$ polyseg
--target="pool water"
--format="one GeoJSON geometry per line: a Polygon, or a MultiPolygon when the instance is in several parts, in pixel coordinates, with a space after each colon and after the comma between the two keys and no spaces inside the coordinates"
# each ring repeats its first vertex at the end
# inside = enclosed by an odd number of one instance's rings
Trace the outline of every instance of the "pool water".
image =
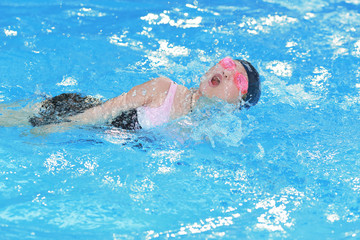
{"type": "Polygon", "coordinates": [[[233,106],[216,102],[185,117],[150,131],[128,132],[106,127],[81,127],[45,136],[33,135],[30,127],[0,127],[0,239],[358,239],[360,235],[360,31],[360,0],[319,0],[167,1],[77,1],[1,0],[0,7],[0,105],[17,102],[21,107],[64,92],[78,92],[106,99],[114,97],[136,85],[160,75],[168,76],[178,83],[190,87],[198,85],[202,74],[223,57],[245,58],[257,67],[262,77],[262,96],[258,105],[248,110],[234,111],[233,106]]]}

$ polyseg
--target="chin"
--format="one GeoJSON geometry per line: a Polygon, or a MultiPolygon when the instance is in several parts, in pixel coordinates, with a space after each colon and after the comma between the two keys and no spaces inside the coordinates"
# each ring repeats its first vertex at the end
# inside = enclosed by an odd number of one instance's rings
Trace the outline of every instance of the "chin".
{"type": "Polygon", "coordinates": [[[207,82],[203,81],[201,81],[199,87],[200,92],[204,95],[205,92],[207,92],[207,82]]]}

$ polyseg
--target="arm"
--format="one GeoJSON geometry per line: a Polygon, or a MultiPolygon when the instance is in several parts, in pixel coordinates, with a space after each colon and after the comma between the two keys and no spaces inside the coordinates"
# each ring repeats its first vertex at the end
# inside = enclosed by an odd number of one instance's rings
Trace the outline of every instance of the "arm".
{"type": "Polygon", "coordinates": [[[159,97],[164,91],[167,91],[171,80],[167,78],[163,77],[158,78],[154,79],[137,86],[133,87],[130,91],[119,96],[111,99],[100,105],[87,110],[84,112],[68,118],[71,122],[68,124],[73,125],[79,125],[90,124],[103,123],[117,116],[122,112],[130,109],[134,109],[145,105],[149,105],[154,99],[159,97]]]}
{"type": "Polygon", "coordinates": [[[155,104],[160,101],[162,97],[166,97],[166,94],[171,83],[170,79],[164,77],[160,77],[134,87],[128,92],[107,101],[101,105],[89,109],[79,114],[69,117],[70,122],[64,122],[57,124],[51,124],[31,129],[31,133],[38,136],[44,136],[50,133],[57,132],[63,132],[74,126],[79,125],[93,124],[100,123],[104,123],[110,119],[115,117],[123,111],[136,108],[141,106],[155,104]]]}

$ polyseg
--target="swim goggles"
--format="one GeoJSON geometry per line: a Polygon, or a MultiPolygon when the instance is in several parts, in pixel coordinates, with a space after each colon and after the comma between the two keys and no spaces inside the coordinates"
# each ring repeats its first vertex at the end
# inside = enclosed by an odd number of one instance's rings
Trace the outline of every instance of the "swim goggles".
{"type": "Polygon", "coordinates": [[[248,89],[248,82],[247,78],[236,70],[236,65],[234,61],[230,57],[226,57],[220,61],[219,64],[225,69],[232,70],[230,71],[235,70],[235,72],[233,80],[236,86],[241,93],[241,95],[245,95],[247,93],[248,89]]]}

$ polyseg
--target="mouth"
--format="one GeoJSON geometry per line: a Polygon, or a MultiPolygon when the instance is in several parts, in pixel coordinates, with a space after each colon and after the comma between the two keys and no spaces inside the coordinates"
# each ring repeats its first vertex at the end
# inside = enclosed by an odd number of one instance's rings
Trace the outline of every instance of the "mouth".
{"type": "Polygon", "coordinates": [[[219,85],[222,79],[222,78],[221,74],[216,74],[210,79],[209,84],[211,87],[215,87],[219,85]]]}

